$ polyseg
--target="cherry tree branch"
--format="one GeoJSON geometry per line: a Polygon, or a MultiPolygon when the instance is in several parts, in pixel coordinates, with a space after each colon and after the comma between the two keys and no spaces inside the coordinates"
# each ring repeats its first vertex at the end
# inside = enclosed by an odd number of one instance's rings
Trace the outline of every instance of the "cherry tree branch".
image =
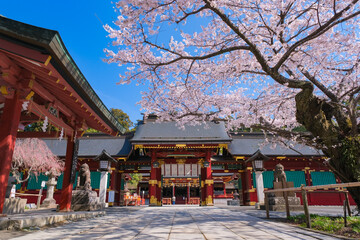
{"type": "Polygon", "coordinates": [[[334,102],[338,102],[338,98],[330,91],[330,89],[325,86],[312,75],[306,70],[305,70],[303,66],[299,65],[298,67],[301,73],[316,86],[327,96],[334,102]]]}
{"type": "Polygon", "coordinates": [[[353,0],[349,5],[344,8],[344,9],[337,13],[325,23],[316,30],[307,36],[305,38],[301,39],[292,45],[280,59],[276,65],[275,64],[274,70],[275,70],[279,69],[282,64],[290,57],[291,53],[295,51],[296,48],[304,44],[309,41],[310,41],[323,34],[331,28],[340,23],[358,15],[360,13],[355,13],[348,17],[343,19],[344,20],[337,21],[346,11],[350,9],[352,5],[358,2],[360,0],[353,0]]]}
{"type": "Polygon", "coordinates": [[[178,24],[184,20],[188,17],[192,15],[194,15],[208,8],[210,6],[206,4],[200,8],[199,9],[189,13],[185,13],[187,12],[183,11],[184,12],[184,16],[178,20],[176,21],[174,21],[178,24]]]}

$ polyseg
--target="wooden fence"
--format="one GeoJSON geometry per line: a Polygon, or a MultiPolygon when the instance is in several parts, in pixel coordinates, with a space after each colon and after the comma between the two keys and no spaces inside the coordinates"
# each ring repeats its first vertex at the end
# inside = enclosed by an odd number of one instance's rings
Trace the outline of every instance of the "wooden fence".
{"type": "MultiPolygon", "coordinates": [[[[302,185],[301,187],[295,188],[288,188],[268,190],[264,190],[265,197],[266,217],[270,219],[269,210],[269,199],[268,194],[271,193],[282,192],[284,193],[286,212],[287,217],[290,217],[290,209],[288,200],[288,196],[287,192],[301,192],[302,194],[304,210],[307,227],[311,228],[310,216],[309,212],[307,196],[307,191],[311,191],[323,189],[326,190],[334,187],[336,191],[343,192],[345,195],[344,208],[345,226],[346,224],[346,208],[350,217],[351,215],[349,200],[348,195],[348,191],[343,188],[356,187],[360,187],[360,182],[350,182],[352,183],[333,184],[313,186],[306,186],[302,185]]],[[[330,190],[333,191],[335,190],[330,190]]]]}

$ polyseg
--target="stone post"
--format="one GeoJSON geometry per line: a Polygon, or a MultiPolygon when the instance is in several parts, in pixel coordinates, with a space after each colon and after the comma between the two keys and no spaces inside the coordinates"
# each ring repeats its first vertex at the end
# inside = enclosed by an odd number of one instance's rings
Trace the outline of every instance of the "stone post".
{"type": "Polygon", "coordinates": [[[47,188],[46,197],[43,202],[41,206],[43,208],[56,208],[57,206],[55,199],[53,198],[55,186],[56,186],[57,182],[55,179],[55,177],[50,175],[49,178],[49,179],[46,183],[47,188]]]}
{"type": "Polygon", "coordinates": [[[256,181],[257,199],[258,199],[257,204],[258,206],[256,207],[259,207],[264,204],[264,189],[263,178],[262,171],[255,171],[256,181]]]}
{"type": "Polygon", "coordinates": [[[106,201],[107,186],[108,178],[108,172],[106,171],[101,171],[100,185],[99,188],[99,197],[100,203],[105,203],[106,201]]]}

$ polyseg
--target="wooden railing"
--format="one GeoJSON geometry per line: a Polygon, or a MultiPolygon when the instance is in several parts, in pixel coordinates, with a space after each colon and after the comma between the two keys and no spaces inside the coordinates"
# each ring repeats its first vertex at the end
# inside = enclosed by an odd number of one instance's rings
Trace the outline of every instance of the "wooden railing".
{"type": "MultiPolygon", "coordinates": [[[[346,222],[346,208],[350,217],[351,215],[349,200],[348,195],[348,191],[343,188],[356,187],[360,187],[360,182],[350,182],[352,183],[333,184],[313,186],[306,186],[302,185],[301,187],[295,188],[288,188],[268,190],[264,190],[265,197],[266,217],[270,219],[269,210],[269,199],[268,194],[271,193],[282,192],[284,193],[286,212],[287,217],[290,217],[290,209],[288,200],[288,196],[287,192],[301,192],[302,194],[304,210],[307,227],[311,228],[310,216],[309,212],[307,196],[307,191],[311,191],[323,189],[326,190],[330,188],[335,188],[337,192],[342,192],[345,194],[344,209],[344,216],[346,222]]],[[[335,190],[330,190],[333,191],[335,190]]]]}
{"type": "Polygon", "coordinates": [[[39,197],[37,199],[37,209],[41,208],[40,207],[40,202],[42,195],[42,187],[40,192],[39,190],[39,194],[35,194],[19,193],[15,193],[15,196],[35,196],[39,197]]]}

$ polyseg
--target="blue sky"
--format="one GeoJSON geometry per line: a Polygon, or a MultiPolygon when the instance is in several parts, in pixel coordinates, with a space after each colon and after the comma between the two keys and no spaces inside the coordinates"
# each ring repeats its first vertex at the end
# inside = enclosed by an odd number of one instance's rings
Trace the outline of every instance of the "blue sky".
{"type": "Polygon", "coordinates": [[[128,85],[117,85],[116,83],[119,79],[118,75],[124,70],[114,64],[108,64],[102,61],[105,57],[103,50],[112,43],[102,25],[108,23],[110,26],[117,16],[113,9],[113,5],[110,0],[69,0],[53,1],[37,0],[29,1],[22,0],[18,1],[8,0],[1,3],[0,14],[6,17],[29,24],[58,31],[67,49],[86,78],[101,99],[108,108],[117,108],[121,109],[128,114],[133,122],[142,118],[140,111],[140,106],[135,104],[141,99],[140,91],[146,90],[134,84],[128,85]]]}

